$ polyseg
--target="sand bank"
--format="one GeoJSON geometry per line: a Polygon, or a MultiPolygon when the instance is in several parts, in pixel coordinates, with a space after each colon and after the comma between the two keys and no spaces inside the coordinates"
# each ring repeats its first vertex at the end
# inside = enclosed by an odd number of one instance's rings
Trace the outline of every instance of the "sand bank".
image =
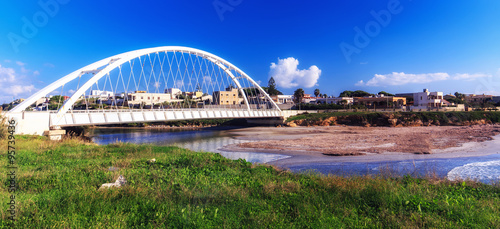
{"type": "Polygon", "coordinates": [[[496,154],[500,153],[500,136],[496,136],[500,131],[500,125],[477,125],[473,126],[441,126],[419,127],[357,127],[339,126],[282,128],[260,127],[232,130],[228,131],[238,136],[239,139],[252,140],[252,142],[226,146],[224,150],[232,151],[273,153],[291,156],[290,158],[274,161],[269,163],[277,166],[284,167],[306,164],[340,162],[371,162],[444,158],[470,157],[496,154]],[[354,154],[359,156],[327,156],[332,155],[350,155],[354,154]]]}

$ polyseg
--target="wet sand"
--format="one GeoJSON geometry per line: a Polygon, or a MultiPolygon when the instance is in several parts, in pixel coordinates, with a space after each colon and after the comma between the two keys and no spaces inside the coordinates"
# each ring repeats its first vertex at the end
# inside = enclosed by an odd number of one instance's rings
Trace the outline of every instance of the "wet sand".
{"type": "Polygon", "coordinates": [[[350,127],[346,126],[308,127],[291,127],[285,128],[259,127],[232,130],[228,132],[237,135],[237,139],[252,140],[253,142],[227,146],[222,150],[246,152],[272,153],[291,156],[285,159],[274,161],[267,163],[281,167],[287,167],[308,164],[319,164],[337,162],[374,162],[447,158],[452,158],[482,156],[500,153],[500,136],[496,136],[500,131],[500,125],[476,125],[474,126],[440,126],[418,127],[350,127]],[[356,156],[329,156],[331,155],[358,155],[356,156]]]}

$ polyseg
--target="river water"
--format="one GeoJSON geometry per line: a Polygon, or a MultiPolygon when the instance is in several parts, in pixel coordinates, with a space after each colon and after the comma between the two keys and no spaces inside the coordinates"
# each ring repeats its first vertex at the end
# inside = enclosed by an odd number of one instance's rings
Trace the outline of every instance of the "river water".
{"type": "Polygon", "coordinates": [[[179,128],[167,129],[121,128],[104,128],[102,129],[92,129],[90,133],[94,142],[101,145],[104,145],[116,142],[123,142],[139,144],[150,144],[166,146],[167,145],[174,145],[195,151],[211,152],[218,153],[227,158],[235,160],[238,159],[244,159],[249,162],[256,163],[265,163],[286,158],[290,156],[276,154],[247,152],[231,152],[219,150],[223,147],[227,145],[249,142],[249,140],[243,140],[237,139],[232,135],[228,133],[223,129],[185,129],[179,128]]]}
{"type": "MultiPolygon", "coordinates": [[[[316,172],[346,176],[359,175],[374,175],[385,174],[389,176],[410,174],[416,176],[436,175],[440,177],[446,177],[451,180],[462,179],[472,179],[487,183],[492,183],[500,181],[500,153],[487,156],[440,159],[425,159],[362,163],[354,162],[305,164],[287,167],[293,172],[316,172]]],[[[199,130],[181,129],[153,129],[135,128],[131,129],[123,128],[104,128],[100,129],[92,129],[90,133],[94,142],[103,145],[118,142],[126,142],[140,144],[169,145],[174,145],[196,151],[213,152],[218,153],[227,158],[235,160],[240,158],[253,163],[266,163],[290,157],[285,155],[253,152],[234,152],[222,151],[221,148],[227,145],[249,142],[249,140],[241,140],[222,129],[203,129],[199,130]]]]}

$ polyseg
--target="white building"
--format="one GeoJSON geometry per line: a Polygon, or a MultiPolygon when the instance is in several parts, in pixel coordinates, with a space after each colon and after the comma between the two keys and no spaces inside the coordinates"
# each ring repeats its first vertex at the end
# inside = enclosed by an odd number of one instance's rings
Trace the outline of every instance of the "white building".
{"type": "Polygon", "coordinates": [[[421,109],[436,108],[441,107],[444,105],[443,92],[430,92],[426,89],[424,89],[423,92],[415,93],[413,93],[414,104],[411,108],[412,110],[415,109],[421,109]]]}
{"type": "Polygon", "coordinates": [[[90,96],[86,98],[106,98],[113,97],[114,95],[114,93],[110,91],[93,90],[91,90],[90,96]]]}
{"type": "Polygon", "coordinates": [[[272,95],[274,96],[270,96],[275,103],[278,104],[288,104],[293,103],[293,95],[272,95]]]}
{"type": "Polygon", "coordinates": [[[172,99],[173,98],[174,98],[179,95],[183,93],[182,92],[180,89],[176,88],[167,88],[169,89],[165,89],[165,94],[170,94],[172,99]]]}
{"type": "Polygon", "coordinates": [[[150,105],[151,104],[159,104],[165,102],[173,102],[172,98],[170,94],[158,93],[149,93],[135,92],[137,93],[132,93],[128,94],[127,99],[128,104],[133,105],[140,104],[142,103],[150,105]]]}

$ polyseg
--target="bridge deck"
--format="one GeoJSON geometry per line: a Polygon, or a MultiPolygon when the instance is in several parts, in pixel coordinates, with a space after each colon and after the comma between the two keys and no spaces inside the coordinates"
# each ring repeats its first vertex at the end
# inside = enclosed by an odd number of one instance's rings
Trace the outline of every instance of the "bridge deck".
{"type": "Polygon", "coordinates": [[[94,125],[100,125],[126,123],[151,122],[185,120],[202,119],[240,118],[261,118],[282,117],[281,111],[272,109],[268,110],[248,110],[244,109],[236,110],[215,110],[187,109],[185,110],[114,110],[82,112],[76,111],[67,113],[60,117],[55,114],[50,114],[50,126],[71,126],[94,125]]]}
{"type": "Polygon", "coordinates": [[[154,122],[184,120],[207,119],[242,118],[248,119],[257,118],[284,118],[306,112],[311,113],[315,113],[318,111],[299,111],[268,109],[254,109],[250,110],[244,109],[235,109],[231,110],[217,109],[195,109],[173,110],[138,110],[100,110],[78,111],[71,111],[59,117],[55,112],[7,112],[8,119],[16,119],[16,134],[29,134],[42,135],[45,131],[57,126],[72,126],[101,125],[127,123],[154,122]]]}

